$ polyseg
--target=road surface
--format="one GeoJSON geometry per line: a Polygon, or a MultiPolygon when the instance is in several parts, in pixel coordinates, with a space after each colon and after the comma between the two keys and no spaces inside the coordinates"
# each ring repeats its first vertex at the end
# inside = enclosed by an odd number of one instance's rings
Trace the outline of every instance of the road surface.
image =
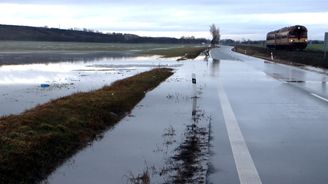
{"type": "Polygon", "coordinates": [[[213,123],[212,155],[210,159],[213,171],[208,176],[208,183],[243,183],[285,184],[328,183],[328,155],[328,95],[326,85],[326,75],[292,66],[277,64],[232,52],[230,47],[223,47],[211,50],[211,56],[218,62],[217,79],[218,101],[221,107],[218,111],[223,118],[223,122],[213,123]]]}

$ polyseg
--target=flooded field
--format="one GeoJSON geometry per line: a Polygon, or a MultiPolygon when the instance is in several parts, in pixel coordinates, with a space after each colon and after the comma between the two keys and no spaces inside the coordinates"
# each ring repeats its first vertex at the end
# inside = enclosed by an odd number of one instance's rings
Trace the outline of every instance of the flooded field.
{"type": "Polygon", "coordinates": [[[1,65],[0,66],[0,116],[20,113],[27,109],[46,102],[50,100],[69,95],[76,92],[84,92],[100,88],[105,85],[109,85],[114,81],[131,76],[144,71],[157,67],[177,67],[182,65],[172,59],[160,59],[157,57],[127,57],[123,58],[111,57],[103,57],[101,58],[95,58],[94,60],[67,62],[61,62],[42,64],[1,65]]]}
{"type": "Polygon", "coordinates": [[[189,45],[173,44],[143,44],[109,43],[92,43],[60,42],[49,42],[27,41],[0,41],[0,65],[9,65],[25,63],[25,64],[42,63],[52,63],[66,61],[92,61],[107,58],[112,58],[123,59],[129,57],[134,57],[148,55],[146,56],[158,55],[158,52],[169,49],[176,48],[181,48],[198,47],[201,45],[195,45],[187,44],[189,45]],[[147,53],[151,52],[151,54],[147,53]]]}

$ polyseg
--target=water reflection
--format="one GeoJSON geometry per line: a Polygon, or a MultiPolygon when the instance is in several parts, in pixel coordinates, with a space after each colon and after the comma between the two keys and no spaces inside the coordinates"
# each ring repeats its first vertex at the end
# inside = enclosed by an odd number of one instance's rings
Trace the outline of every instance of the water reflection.
{"type": "Polygon", "coordinates": [[[175,148],[173,156],[167,159],[165,167],[161,170],[161,174],[166,177],[166,183],[205,183],[205,179],[207,167],[208,151],[209,141],[208,137],[209,131],[209,125],[211,122],[211,118],[206,116],[205,112],[198,107],[197,104],[199,97],[192,97],[192,114],[191,123],[187,125],[185,130],[183,134],[184,135],[184,139],[180,145],[175,148]]]}
{"type": "Polygon", "coordinates": [[[108,59],[119,60],[126,59],[137,56],[133,52],[123,51],[125,52],[120,51],[92,52],[88,52],[78,51],[74,52],[72,51],[68,52],[58,51],[60,52],[55,51],[49,52],[39,51],[41,52],[20,52],[18,53],[14,52],[0,53],[0,66],[3,65],[29,64],[34,64],[41,63],[48,64],[46,63],[69,62],[75,62],[80,61],[85,62],[89,62],[97,60],[110,60],[108,59]]]}
{"type": "Polygon", "coordinates": [[[265,64],[264,72],[271,77],[276,79],[278,80],[282,80],[288,82],[303,82],[309,80],[307,76],[307,72],[303,71],[304,70],[297,69],[287,66],[282,66],[275,64],[265,64]]]}
{"type": "Polygon", "coordinates": [[[323,93],[326,93],[327,91],[327,76],[325,75],[322,76],[321,85],[323,93]]]}
{"type": "Polygon", "coordinates": [[[192,102],[192,117],[195,122],[196,113],[197,111],[196,107],[197,109],[197,97],[195,96],[191,98],[193,99],[192,102]]]}
{"type": "Polygon", "coordinates": [[[214,77],[217,76],[218,72],[219,74],[220,60],[218,59],[213,59],[210,63],[210,76],[214,77]]]}
{"type": "Polygon", "coordinates": [[[44,103],[50,100],[71,94],[77,92],[84,92],[100,88],[106,85],[110,85],[113,81],[134,75],[138,73],[158,67],[170,67],[172,68],[181,66],[181,64],[173,60],[165,59],[159,59],[152,57],[136,57],[134,58],[126,58],[122,59],[114,58],[103,58],[99,60],[95,60],[86,62],[82,60],[74,62],[64,62],[41,64],[32,64],[6,65],[0,66],[0,116],[5,115],[19,113],[38,104],[44,103]],[[42,88],[40,84],[46,84],[50,86],[46,88],[42,88]]]}
{"type": "MultiPolygon", "coordinates": [[[[129,173],[128,183],[143,183],[144,180],[151,184],[153,178],[160,177],[165,184],[178,183],[205,183],[208,164],[209,140],[210,142],[209,135],[211,124],[211,117],[206,115],[205,111],[200,108],[197,104],[200,97],[194,96],[191,99],[191,121],[186,125],[185,129],[182,133],[182,140],[179,144],[175,144],[177,141],[177,137],[175,129],[171,126],[165,129],[164,129],[162,146],[156,147],[156,152],[163,153],[164,165],[161,167],[157,168],[153,166],[146,165],[142,173],[136,174],[129,173]]],[[[195,95],[195,92],[191,93],[195,95]]]]}
{"type": "Polygon", "coordinates": [[[132,59],[128,59],[117,61],[117,59],[109,58],[105,58],[105,59],[87,62],[82,61],[74,62],[49,63],[47,64],[32,64],[12,65],[8,65],[0,66],[0,85],[5,84],[37,84],[46,82],[57,81],[67,81],[72,78],[76,79],[77,74],[81,74],[81,72],[98,72],[96,71],[105,72],[114,72],[120,70],[132,70],[138,68],[170,67],[177,67],[181,65],[176,64],[160,63],[160,61],[150,62],[152,58],[140,57],[136,57],[132,59]],[[143,62],[147,61],[147,63],[143,62]]]}

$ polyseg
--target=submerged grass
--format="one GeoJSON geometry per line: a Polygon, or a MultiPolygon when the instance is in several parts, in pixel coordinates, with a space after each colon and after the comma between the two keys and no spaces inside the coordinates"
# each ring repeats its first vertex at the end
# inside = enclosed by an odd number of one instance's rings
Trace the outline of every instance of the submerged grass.
{"type": "Polygon", "coordinates": [[[204,46],[185,46],[181,47],[168,48],[160,49],[155,49],[144,51],[143,50],[142,54],[147,55],[160,55],[165,58],[175,57],[179,57],[182,59],[194,59],[204,51],[208,49],[208,47],[204,46]]]}
{"type": "Polygon", "coordinates": [[[13,115],[0,118],[0,183],[35,183],[43,179],[60,164],[81,148],[85,146],[100,135],[105,130],[111,127],[121,119],[144,97],[146,92],[154,88],[171,75],[173,70],[165,68],[161,68],[146,72],[118,81],[107,87],[90,92],[82,93],[78,93],[49,102],[43,105],[38,106],[19,115],[13,115]]]}

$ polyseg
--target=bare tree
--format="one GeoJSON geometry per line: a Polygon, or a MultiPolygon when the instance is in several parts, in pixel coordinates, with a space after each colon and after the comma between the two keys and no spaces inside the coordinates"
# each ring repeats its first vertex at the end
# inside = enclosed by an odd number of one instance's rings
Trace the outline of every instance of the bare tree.
{"type": "Polygon", "coordinates": [[[213,25],[210,25],[210,30],[209,30],[212,36],[211,44],[214,45],[219,43],[220,39],[220,32],[219,28],[217,28],[215,24],[211,24],[213,25]]]}

